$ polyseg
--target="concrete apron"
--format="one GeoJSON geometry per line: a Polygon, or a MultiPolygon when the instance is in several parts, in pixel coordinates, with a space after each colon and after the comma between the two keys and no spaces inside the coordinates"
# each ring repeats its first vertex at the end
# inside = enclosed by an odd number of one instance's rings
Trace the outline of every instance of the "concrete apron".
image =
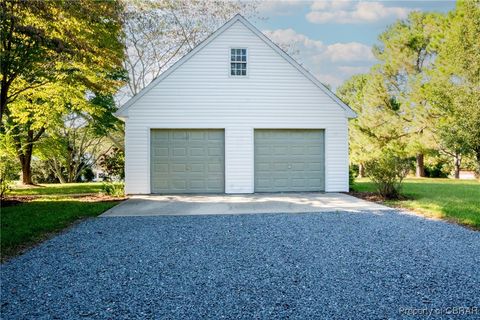
{"type": "Polygon", "coordinates": [[[297,213],[342,211],[355,212],[368,211],[391,210],[391,208],[341,193],[274,193],[276,194],[214,195],[136,195],[103,213],[102,217],[137,216],[184,215],[250,214],[271,213],[297,213]]]}

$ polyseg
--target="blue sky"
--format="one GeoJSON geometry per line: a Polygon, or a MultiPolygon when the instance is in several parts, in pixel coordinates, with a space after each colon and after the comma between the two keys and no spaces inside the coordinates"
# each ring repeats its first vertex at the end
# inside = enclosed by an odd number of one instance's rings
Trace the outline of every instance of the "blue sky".
{"type": "Polygon", "coordinates": [[[323,1],[280,0],[278,1],[262,1],[260,5],[260,15],[268,19],[254,22],[256,26],[276,42],[294,44],[294,49],[298,52],[293,57],[323,82],[328,84],[335,88],[355,73],[366,72],[375,62],[370,50],[372,45],[376,44],[378,35],[389,25],[393,23],[398,19],[404,19],[412,10],[431,12],[447,12],[454,9],[455,1],[345,1],[341,0],[323,1]]]}

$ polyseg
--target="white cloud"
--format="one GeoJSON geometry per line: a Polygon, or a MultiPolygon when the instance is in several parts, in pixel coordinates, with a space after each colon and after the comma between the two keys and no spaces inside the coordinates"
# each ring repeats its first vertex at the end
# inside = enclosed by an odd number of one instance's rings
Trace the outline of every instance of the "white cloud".
{"type": "Polygon", "coordinates": [[[332,44],[327,46],[325,52],[322,53],[319,58],[322,59],[327,58],[334,62],[341,61],[371,61],[375,59],[371,51],[371,47],[367,45],[361,43],[355,42],[350,42],[348,43],[338,43],[332,44]]]}
{"type": "Polygon", "coordinates": [[[351,5],[351,1],[335,0],[331,0],[333,1],[314,1],[311,6],[311,9],[316,11],[319,10],[323,10],[331,8],[332,9],[340,9],[345,8],[351,5]]]}
{"type": "Polygon", "coordinates": [[[288,29],[279,29],[272,31],[268,30],[264,31],[267,36],[277,44],[294,44],[297,46],[301,46],[305,48],[316,50],[323,50],[324,46],[322,42],[318,40],[313,40],[302,34],[297,33],[297,32],[290,28],[288,29]]]}
{"type": "Polygon", "coordinates": [[[338,0],[330,2],[322,1],[315,1],[311,6],[311,11],[306,16],[307,20],[313,23],[321,24],[330,22],[347,24],[350,23],[356,23],[373,22],[389,18],[406,18],[408,14],[412,9],[401,7],[389,7],[380,2],[356,2],[338,0]]]}
{"type": "Polygon", "coordinates": [[[305,5],[305,1],[299,0],[271,0],[267,1],[260,1],[258,8],[258,12],[271,15],[289,15],[293,13],[293,10],[301,6],[305,5]]]}
{"type": "Polygon", "coordinates": [[[357,42],[326,44],[319,40],[309,38],[308,36],[298,33],[292,28],[269,31],[263,31],[267,36],[282,47],[290,47],[299,53],[294,57],[310,71],[317,76],[320,81],[329,84],[335,88],[350,76],[357,73],[362,73],[367,71],[373,63],[374,59],[370,46],[357,42]]]}

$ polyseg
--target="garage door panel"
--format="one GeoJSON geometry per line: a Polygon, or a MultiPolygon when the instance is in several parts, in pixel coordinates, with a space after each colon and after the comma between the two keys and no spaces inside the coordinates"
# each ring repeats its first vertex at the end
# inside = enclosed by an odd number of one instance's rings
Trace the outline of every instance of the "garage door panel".
{"type": "Polygon", "coordinates": [[[168,185],[167,181],[163,179],[160,177],[158,178],[157,178],[153,180],[152,179],[152,183],[156,183],[154,184],[159,188],[167,188],[168,186],[168,185]]]}
{"type": "Polygon", "coordinates": [[[207,182],[207,186],[208,190],[216,190],[218,185],[222,183],[223,183],[223,177],[219,177],[216,179],[208,179],[207,182]]]}
{"type": "Polygon", "coordinates": [[[190,188],[195,189],[206,189],[206,181],[203,179],[192,179],[188,182],[190,183],[190,188]]]}
{"type": "Polygon", "coordinates": [[[222,173],[223,173],[224,169],[220,164],[208,164],[207,169],[209,174],[222,173]]]}
{"type": "Polygon", "coordinates": [[[211,141],[218,141],[223,142],[224,140],[224,134],[223,130],[211,130],[207,132],[208,136],[208,140],[211,141]]]}
{"type": "Polygon", "coordinates": [[[270,166],[270,164],[268,163],[257,163],[256,166],[260,171],[265,171],[269,170],[270,166]]]}
{"type": "Polygon", "coordinates": [[[308,156],[317,155],[322,155],[323,150],[323,146],[319,146],[321,145],[317,146],[314,146],[308,147],[306,154],[310,155],[308,156]]]}
{"type": "Polygon", "coordinates": [[[287,188],[289,186],[289,182],[287,178],[284,179],[280,179],[277,178],[273,179],[273,185],[278,188],[287,188]]]}
{"type": "Polygon", "coordinates": [[[156,156],[168,156],[169,154],[169,149],[167,148],[155,147],[157,148],[153,148],[153,154],[156,156]]]}
{"type": "Polygon", "coordinates": [[[172,172],[185,172],[187,171],[187,167],[186,164],[173,164],[171,165],[172,169],[172,172]]]}
{"type": "Polygon", "coordinates": [[[171,185],[172,189],[176,191],[177,190],[182,190],[186,189],[187,183],[184,179],[171,179],[171,185]]]}
{"type": "Polygon", "coordinates": [[[170,139],[170,134],[172,134],[168,131],[152,131],[152,137],[154,136],[157,141],[169,141],[170,139]]]}
{"type": "Polygon", "coordinates": [[[276,155],[282,156],[286,154],[287,153],[289,153],[288,147],[286,146],[280,146],[278,147],[274,147],[273,150],[273,154],[276,155]]]}
{"type": "Polygon", "coordinates": [[[158,129],[151,132],[151,193],[202,193],[211,192],[220,193],[224,192],[224,130],[210,129],[176,129],[168,130],[158,129]]]}
{"type": "Polygon", "coordinates": [[[169,166],[168,164],[156,164],[152,167],[154,168],[156,172],[163,174],[168,173],[170,171],[169,166]]]}
{"type": "Polygon", "coordinates": [[[323,163],[319,162],[306,162],[307,168],[308,171],[312,171],[317,170],[323,171],[323,163]]]}
{"type": "Polygon", "coordinates": [[[263,129],[259,129],[255,131],[255,161],[255,191],[262,192],[303,191],[324,191],[324,130],[263,129]]]}
{"type": "Polygon", "coordinates": [[[190,153],[189,151],[190,156],[198,156],[202,157],[206,155],[205,150],[203,147],[193,147],[189,149],[190,153]]]}
{"type": "Polygon", "coordinates": [[[259,148],[256,148],[256,156],[267,155],[271,154],[270,150],[269,150],[268,146],[259,146],[261,145],[257,146],[259,148]]]}
{"type": "Polygon", "coordinates": [[[258,178],[260,179],[256,179],[255,182],[256,183],[255,186],[257,187],[264,188],[268,187],[271,183],[271,179],[266,179],[258,178]]]}
{"type": "Polygon", "coordinates": [[[301,187],[305,185],[308,185],[309,187],[310,183],[308,181],[308,179],[292,179],[292,186],[297,188],[301,187]]]}
{"type": "Polygon", "coordinates": [[[170,131],[170,134],[174,137],[171,137],[169,138],[174,140],[172,141],[185,141],[187,140],[187,136],[188,132],[183,130],[172,130],[174,131],[170,131]]]}
{"type": "Polygon", "coordinates": [[[202,163],[192,163],[190,166],[190,168],[191,172],[196,173],[201,173],[205,172],[205,169],[206,165],[202,163]]]}
{"type": "MultiPolygon", "coordinates": [[[[174,147],[173,150],[173,156],[183,156],[187,155],[187,149],[184,147],[174,147]]],[[[168,148],[163,148],[161,149],[166,149],[168,155],[168,148]]]]}
{"type": "Polygon", "coordinates": [[[300,156],[305,154],[305,149],[304,147],[294,146],[292,147],[291,147],[290,151],[292,155],[300,155],[300,156]]]}
{"type": "Polygon", "coordinates": [[[310,179],[308,180],[310,187],[314,187],[323,182],[321,179],[310,179]]]}
{"type": "Polygon", "coordinates": [[[288,170],[288,166],[289,164],[285,162],[283,163],[274,162],[271,166],[271,168],[274,169],[270,171],[281,171],[288,170]]]}
{"type": "Polygon", "coordinates": [[[193,142],[198,141],[202,141],[202,143],[205,139],[205,132],[203,131],[191,131],[189,135],[191,136],[189,137],[193,142]]]}
{"type": "Polygon", "coordinates": [[[307,170],[307,165],[304,163],[292,163],[291,168],[292,171],[296,171],[303,172],[307,170]]]}
{"type": "Polygon", "coordinates": [[[208,155],[211,156],[221,156],[223,153],[223,149],[218,147],[209,147],[208,150],[208,155]]]}

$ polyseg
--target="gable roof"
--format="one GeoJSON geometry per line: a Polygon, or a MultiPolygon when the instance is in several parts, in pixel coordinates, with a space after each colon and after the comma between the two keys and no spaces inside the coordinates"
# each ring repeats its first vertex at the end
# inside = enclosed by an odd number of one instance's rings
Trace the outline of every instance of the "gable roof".
{"type": "Polygon", "coordinates": [[[356,112],[352,109],[308,71],[259,30],[240,14],[237,14],[227,22],[180,59],[164,72],[152,81],[144,88],[140,92],[134,96],[115,112],[115,116],[120,117],[128,117],[123,113],[144,95],[178,68],[203,48],[206,46],[235,23],[240,22],[256,35],[294,67],[321,90],[345,110],[346,116],[349,118],[354,118],[357,116],[356,112]]]}

